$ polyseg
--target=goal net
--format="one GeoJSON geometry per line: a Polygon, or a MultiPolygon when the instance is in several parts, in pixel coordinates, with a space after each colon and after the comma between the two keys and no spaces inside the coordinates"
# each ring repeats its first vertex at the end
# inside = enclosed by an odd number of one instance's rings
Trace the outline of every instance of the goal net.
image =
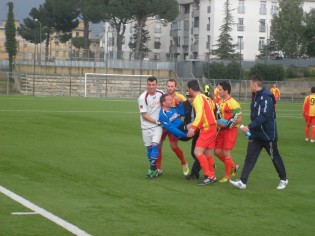
{"type": "Polygon", "coordinates": [[[146,88],[146,82],[148,77],[153,75],[141,75],[119,74],[111,74],[89,73],[85,73],[84,84],[84,97],[113,97],[130,98],[134,98],[139,96],[146,88]]]}

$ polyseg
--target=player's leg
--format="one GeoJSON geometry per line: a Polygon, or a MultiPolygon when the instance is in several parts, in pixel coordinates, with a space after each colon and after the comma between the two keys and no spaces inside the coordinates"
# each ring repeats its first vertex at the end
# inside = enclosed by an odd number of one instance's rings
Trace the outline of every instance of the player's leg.
{"type": "Polygon", "coordinates": [[[255,165],[263,147],[263,145],[261,142],[254,140],[249,140],[247,148],[247,151],[243,167],[240,179],[241,180],[243,184],[247,184],[247,181],[251,172],[255,166],[255,165]]]}
{"type": "Polygon", "coordinates": [[[159,149],[159,153],[158,158],[156,164],[156,166],[158,170],[160,173],[161,175],[162,173],[162,150],[163,144],[167,135],[167,131],[163,129],[160,142],[159,149]]]}
{"type": "Polygon", "coordinates": [[[178,145],[178,139],[176,138],[172,135],[168,133],[168,137],[170,142],[170,146],[173,151],[176,155],[180,161],[183,169],[183,173],[186,177],[189,173],[189,169],[188,164],[184,156],[184,154],[183,152],[178,145]]]}
{"type": "Polygon", "coordinates": [[[315,116],[312,116],[310,119],[310,123],[312,127],[311,136],[311,142],[315,143],[313,142],[315,142],[315,116]]]}
{"type": "Polygon", "coordinates": [[[311,118],[308,116],[306,116],[304,117],[305,121],[305,126],[304,130],[305,134],[305,141],[309,141],[309,135],[311,123],[311,118]]]}

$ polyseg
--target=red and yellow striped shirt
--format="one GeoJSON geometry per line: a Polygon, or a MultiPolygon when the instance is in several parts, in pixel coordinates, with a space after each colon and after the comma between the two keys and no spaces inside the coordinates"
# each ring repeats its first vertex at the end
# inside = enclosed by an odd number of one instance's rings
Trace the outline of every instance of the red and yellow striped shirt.
{"type": "Polygon", "coordinates": [[[303,106],[303,108],[302,112],[303,116],[315,116],[315,95],[313,92],[312,94],[306,97],[305,98],[303,106]]]}
{"type": "Polygon", "coordinates": [[[201,130],[208,130],[212,125],[216,125],[216,122],[213,110],[214,110],[214,104],[212,100],[208,97],[203,94],[199,93],[194,99],[193,104],[192,104],[195,110],[196,114],[195,120],[193,121],[192,126],[192,127],[196,129],[197,128],[201,130]]]}

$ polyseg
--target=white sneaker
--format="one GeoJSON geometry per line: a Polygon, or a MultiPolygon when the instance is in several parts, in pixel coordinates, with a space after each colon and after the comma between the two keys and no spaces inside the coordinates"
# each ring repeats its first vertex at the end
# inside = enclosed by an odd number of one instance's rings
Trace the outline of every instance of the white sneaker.
{"type": "Polygon", "coordinates": [[[314,141],[313,139],[309,142],[314,143],[315,143],[315,139],[314,141]]]}
{"type": "Polygon", "coordinates": [[[189,172],[189,167],[187,162],[185,165],[182,165],[183,171],[184,176],[188,176],[189,172]]]}
{"type": "Polygon", "coordinates": [[[288,179],[284,180],[280,180],[280,182],[278,186],[277,187],[278,191],[279,190],[285,189],[288,184],[288,179]]]}
{"type": "Polygon", "coordinates": [[[308,142],[310,140],[307,138],[305,138],[305,141],[308,142]]]}
{"type": "Polygon", "coordinates": [[[240,180],[236,181],[232,181],[230,178],[229,182],[234,186],[240,189],[246,189],[246,184],[245,184],[240,180]]]}

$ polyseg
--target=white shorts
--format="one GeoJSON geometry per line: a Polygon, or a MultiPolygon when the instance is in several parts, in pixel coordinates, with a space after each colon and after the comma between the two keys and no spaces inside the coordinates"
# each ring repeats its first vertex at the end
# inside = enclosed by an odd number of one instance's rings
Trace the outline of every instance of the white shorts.
{"type": "Polygon", "coordinates": [[[161,126],[157,126],[152,128],[142,130],[142,134],[143,138],[144,146],[147,147],[152,145],[152,143],[156,143],[159,144],[161,139],[162,133],[162,128],[161,126]]]}

